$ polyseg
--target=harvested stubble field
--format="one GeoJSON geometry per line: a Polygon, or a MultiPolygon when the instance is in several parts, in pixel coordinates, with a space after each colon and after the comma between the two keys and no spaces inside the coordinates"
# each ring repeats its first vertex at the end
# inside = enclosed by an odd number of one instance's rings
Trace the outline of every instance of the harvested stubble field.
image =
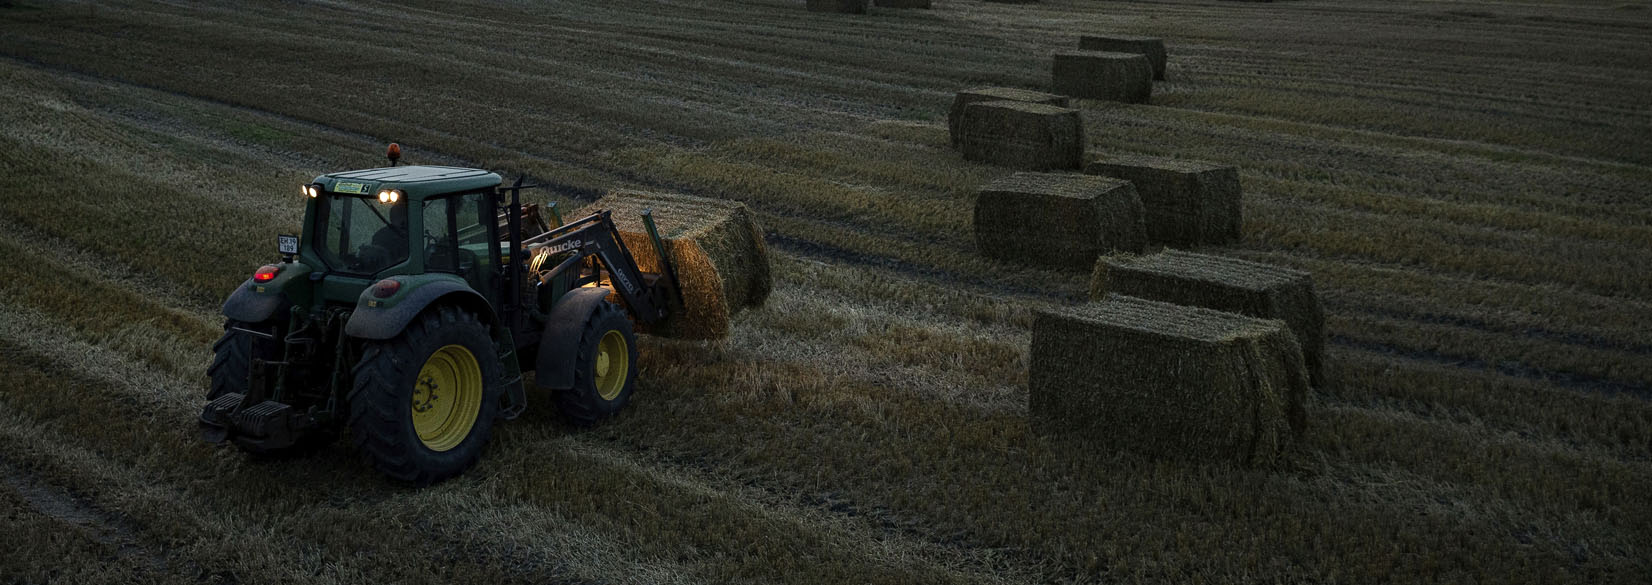
{"type": "Polygon", "coordinates": [[[1643,0],[1556,2],[1116,2],[1056,0],[1020,5],[944,0],[930,10],[876,10],[866,16],[806,13],[801,1],[340,2],[19,2],[0,12],[0,583],[497,583],[1644,582],[1652,565],[1652,353],[1652,11],[1643,0]],[[559,183],[555,198],[573,209],[617,185],[743,200],[756,212],[776,256],[773,295],[720,342],[644,341],[644,378],[630,409],[594,430],[569,429],[537,394],[526,417],[499,428],[480,467],[425,491],[391,485],[359,464],[346,443],[302,460],[260,462],[199,442],[194,426],[222,296],[274,252],[274,234],[295,229],[302,203],[292,187],[324,171],[375,165],[388,140],[408,145],[410,161],[482,166],[559,183]],[[1080,102],[1092,150],[1209,160],[1243,169],[1244,240],[1215,252],[1312,271],[1326,310],[1332,383],[1308,398],[1308,430],[1281,466],[1264,469],[1166,462],[1037,440],[1027,429],[1027,354],[1034,311],[1083,300],[1089,272],[1036,270],[978,256],[969,224],[974,189],[1013,171],[966,163],[949,147],[944,118],[956,90],[981,86],[1046,87],[1050,54],[1097,32],[1165,37],[1172,56],[1150,106],[1080,102]]]}

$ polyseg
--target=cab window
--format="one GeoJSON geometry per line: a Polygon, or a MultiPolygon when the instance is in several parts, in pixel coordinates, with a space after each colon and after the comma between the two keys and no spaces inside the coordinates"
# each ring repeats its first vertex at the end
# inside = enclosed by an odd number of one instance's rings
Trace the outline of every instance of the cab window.
{"type": "Polygon", "coordinates": [[[425,245],[425,266],[427,270],[453,273],[468,276],[489,273],[494,263],[490,249],[492,244],[490,226],[483,218],[492,218],[487,208],[487,197],[479,192],[425,201],[423,219],[425,245]]]}
{"type": "Polygon", "coordinates": [[[371,275],[406,261],[408,257],[407,204],[386,205],[371,199],[340,195],[329,195],[319,202],[317,209],[321,238],[317,247],[319,254],[330,269],[351,274],[371,275]]]}

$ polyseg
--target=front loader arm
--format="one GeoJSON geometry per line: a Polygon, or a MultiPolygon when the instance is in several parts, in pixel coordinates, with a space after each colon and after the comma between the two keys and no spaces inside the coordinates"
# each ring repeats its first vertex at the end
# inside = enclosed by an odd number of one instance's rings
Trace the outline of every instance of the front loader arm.
{"type": "MultiPolygon", "coordinates": [[[[658,322],[669,315],[678,284],[668,256],[662,246],[658,251],[666,269],[663,274],[647,274],[641,271],[608,211],[604,210],[576,220],[524,242],[530,253],[572,253],[564,261],[539,275],[541,282],[548,282],[565,271],[581,267],[585,258],[595,258],[600,268],[609,274],[609,282],[636,319],[646,324],[658,322]]],[[[575,286],[598,281],[600,274],[594,272],[587,277],[575,282],[575,286]]]]}

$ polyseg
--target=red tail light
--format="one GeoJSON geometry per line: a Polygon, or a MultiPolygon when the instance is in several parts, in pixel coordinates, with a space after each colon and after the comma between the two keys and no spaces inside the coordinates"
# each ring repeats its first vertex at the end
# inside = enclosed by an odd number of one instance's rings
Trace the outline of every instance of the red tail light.
{"type": "Polygon", "coordinates": [[[280,266],[272,265],[265,265],[256,271],[252,278],[256,282],[267,282],[273,280],[281,270],[280,266]]]}
{"type": "Polygon", "coordinates": [[[392,296],[399,290],[400,282],[394,280],[386,279],[375,283],[372,287],[372,293],[374,297],[384,299],[392,296]]]}

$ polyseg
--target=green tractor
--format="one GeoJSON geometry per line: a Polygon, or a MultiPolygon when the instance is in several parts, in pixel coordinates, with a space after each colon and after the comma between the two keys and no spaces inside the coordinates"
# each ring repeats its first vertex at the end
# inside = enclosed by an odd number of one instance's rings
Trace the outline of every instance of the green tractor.
{"type": "MultiPolygon", "coordinates": [[[[606,210],[554,227],[521,202],[522,180],[507,188],[495,172],[438,166],[396,166],[400,148],[392,144],[389,167],[321,175],[301,189],[307,201],[301,237],[280,236],[281,262],[260,267],[224,304],[225,334],[215,345],[208,402],[199,418],[205,438],[260,455],[289,454],[325,446],[347,430],[357,448],[373,467],[394,478],[423,486],[457,475],[476,463],[497,419],[513,419],[525,409],[524,371],[534,371],[536,385],[551,392],[560,411],[573,422],[588,425],[618,412],[628,401],[636,380],[638,353],[633,322],[645,326],[663,319],[682,302],[669,261],[661,274],[642,273],[606,210]]],[[[661,259],[667,257],[648,210],[642,217],[661,259]]]]}

